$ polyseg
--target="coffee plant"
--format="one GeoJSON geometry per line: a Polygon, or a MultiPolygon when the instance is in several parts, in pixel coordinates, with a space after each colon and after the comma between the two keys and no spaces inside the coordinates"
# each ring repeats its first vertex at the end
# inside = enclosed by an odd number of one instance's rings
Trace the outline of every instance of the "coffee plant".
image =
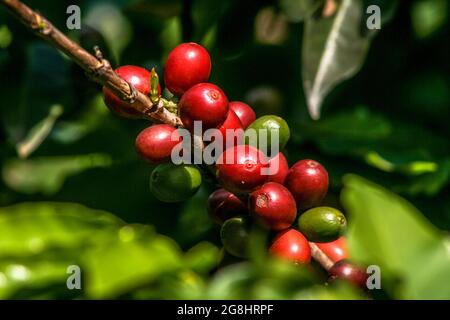
{"type": "Polygon", "coordinates": [[[440,0],[389,1],[349,0],[311,0],[223,1],[195,0],[79,1],[81,25],[68,21],[68,2],[0,0],[0,83],[1,101],[0,153],[2,176],[0,183],[0,298],[93,299],[450,299],[450,205],[449,196],[450,164],[448,118],[448,3],[440,0]]]}

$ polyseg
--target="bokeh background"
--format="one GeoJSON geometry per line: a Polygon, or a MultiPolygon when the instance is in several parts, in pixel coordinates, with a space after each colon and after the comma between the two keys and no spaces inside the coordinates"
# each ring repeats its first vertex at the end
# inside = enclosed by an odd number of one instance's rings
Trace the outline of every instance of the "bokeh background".
{"type": "MultiPolygon", "coordinates": [[[[291,165],[301,158],[312,158],[321,162],[329,171],[331,190],[326,202],[343,208],[354,222],[349,234],[356,260],[382,265],[384,286],[370,297],[379,298],[450,298],[450,258],[447,232],[450,227],[450,172],[449,113],[450,99],[449,4],[446,0],[364,1],[364,5],[377,4],[382,8],[383,28],[370,36],[370,45],[357,73],[349,79],[338,84],[325,99],[320,120],[314,122],[309,115],[302,81],[305,20],[305,9],[310,1],[291,0],[271,1],[154,0],[106,1],[95,0],[77,1],[82,13],[82,30],[66,29],[66,8],[75,1],[30,1],[25,2],[43,14],[65,33],[89,50],[97,44],[114,66],[129,64],[157,68],[161,77],[165,58],[173,47],[184,41],[198,41],[209,49],[213,64],[211,81],[221,86],[230,99],[247,101],[259,115],[274,114],[283,116],[290,125],[292,136],[285,153],[291,165]],[[420,270],[413,278],[412,269],[420,270]]],[[[88,80],[80,68],[33,34],[0,7],[0,164],[0,298],[118,298],[360,298],[366,296],[344,285],[323,287],[323,275],[275,263],[273,268],[261,268],[263,258],[257,255],[247,264],[237,264],[216,272],[223,253],[220,249],[219,228],[208,219],[205,207],[207,197],[216,186],[208,182],[188,203],[166,204],[157,201],[148,191],[149,176],[153,168],[139,159],[134,150],[134,138],[149,122],[123,119],[111,114],[103,104],[100,88],[88,80]],[[69,264],[81,265],[86,272],[82,290],[67,291],[65,267],[69,264]]]]}

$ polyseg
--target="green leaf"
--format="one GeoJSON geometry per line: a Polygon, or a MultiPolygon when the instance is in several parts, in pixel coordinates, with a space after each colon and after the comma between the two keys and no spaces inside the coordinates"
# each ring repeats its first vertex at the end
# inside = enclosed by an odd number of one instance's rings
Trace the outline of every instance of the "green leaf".
{"type": "Polygon", "coordinates": [[[122,52],[132,39],[133,34],[132,26],[130,22],[114,4],[103,2],[102,3],[96,4],[91,8],[89,10],[83,22],[101,32],[108,44],[111,51],[118,62],[122,52]]]}
{"type": "Polygon", "coordinates": [[[89,209],[81,205],[65,203],[52,203],[42,202],[40,203],[24,203],[8,207],[0,208],[0,257],[26,257],[44,252],[50,249],[77,249],[98,241],[98,237],[123,225],[122,221],[116,217],[103,211],[89,209]]]}
{"type": "Polygon", "coordinates": [[[181,268],[181,252],[177,246],[171,239],[155,234],[147,226],[125,226],[118,232],[116,237],[111,237],[109,243],[103,246],[92,247],[82,256],[84,269],[87,277],[91,280],[87,282],[85,289],[87,296],[95,299],[116,297],[137,287],[148,284],[152,281],[165,274],[173,272],[181,268]]]}
{"type": "Polygon", "coordinates": [[[206,273],[210,271],[218,265],[220,253],[218,248],[214,245],[208,242],[200,242],[200,243],[191,248],[186,254],[185,257],[186,267],[199,273],[206,273]]]}
{"type": "Polygon", "coordinates": [[[90,154],[86,155],[49,157],[43,157],[32,159],[12,159],[6,162],[2,169],[2,173],[3,179],[6,185],[15,191],[27,194],[43,193],[49,195],[58,192],[63,185],[65,180],[69,177],[80,173],[91,168],[106,167],[111,166],[111,157],[105,154],[90,154]]]}
{"type": "Polygon", "coordinates": [[[109,113],[103,101],[103,96],[98,93],[91,101],[83,111],[78,118],[73,120],[59,121],[56,124],[50,135],[51,139],[63,144],[68,144],[73,143],[81,139],[104,123],[105,117],[107,117],[109,113]]]}
{"type": "Polygon", "coordinates": [[[294,22],[300,22],[310,17],[323,5],[324,1],[322,0],[280,0],[280,6],[282,11],[289,21],[294,22]]]}
{"type": "Polygon", "coordinates": [[[413,27],[417,37],[422,39],[428,37],[434,33],[446,23],[448,16],[448,2],[445,0],[422,0],[414,2],[411,11],[411,15],[413,27]]]}
{"type": "Polygon", "coordinates": [[[341,201],[349,216],[349,224],[348,235],[350,250],[353,257],[362,263],[380,265],[382,278],[381,287],[397,299],[450,299],[450,293],[450,244],[449,239],[424,218],[422,214],[407,201],[387,190],[360,177],[353,175],[349,175],[344,178],[344,187],[341,197],[341,201]]]}
{"type": "Polygon", "coordinates": [[[362,14],[362,4],[360,0],[343,0],[340,4],[337,13],[331,18],[324,17],[308,19],[305,24],[303,40],[302,59],[302,71],[303,83],[310,115],[314,119],[320,118],[320,111],[322,103],[327,94],[338,84],[344,80],[353,76],[360,68],[366,55],[369,45],[370,39],[361,34],[360,29],[362,14]]]}

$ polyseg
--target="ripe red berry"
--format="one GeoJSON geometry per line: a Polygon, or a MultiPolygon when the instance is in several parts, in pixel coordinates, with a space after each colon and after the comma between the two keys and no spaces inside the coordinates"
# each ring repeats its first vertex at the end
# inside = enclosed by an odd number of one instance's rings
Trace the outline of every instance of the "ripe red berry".
{"type": "Polygon", "coordinates": [[[175,128],[166,124],[157,124],[149,127],[145,129],[137,136],[135,144],[137,152],[146,160],[152,163],[160,163],[169,159],[171,155],[172,150],[182,139],[175,128]]]}
{"type": "Polygon", "coordinates": [[[271,159],[270,160],[270,165],[269,163],[271,173],[269,177],[268,181],[275,182],[282,184],[284,184],[285,179],[288,173],[289,169],[288,163],[285,157],[282,152],[279,152],[276,156],[271,159]]]}
{"type": "Polygon", "coordinates": [[[164,79],[166,87],[168,88],[170,92],[176,95],[181,95],[196,84],[208,81],[211,70],[211,62],[210,57],[206,49],[200,45],[195,43],[183,43],[174,48],[170,53],[166,62],[164,72],[164,79]]]}
{"type": "Polygon", "coordinates": [[[267,181],[268,176],[264,174],[263,169],[268,170],[268,159],[262,152],[254,147],[246,145],[240,145],[228,149],[224,151],[217,161],[217,178],[224,188],[236,194],[250,192],[262,185],[267,181]]]}
{"type": "Polygon", "coordinates": [[[248,213],[247,206],[235,195],[229,192],[224,189],[218,189],[211,194],[208,199],[207,206],[208,212],[211,217],[216,223],[221,224],[227,220],[233,217],[240,215],[247,215],[248,213]]]}
{"type": "Polygon", "coordinates": [[[347,246],[346,239],[342,236],[336,240],[331,242],[321,243],[315,243],[320,250],[321,250],[335,263],[342,260],[350,258],[349,257],[348,248],[347,246]]]}
{"type": "Polygon", "coordinates": [[[307,209],[319,205],[327,193],[328,187],[328,174],[324,167],[319,163],[313,160],[306,159],[299,161],[292,166],[289,171],[284,183],[287,188],[291,191],[297,203],[297,206],[301,209],[307,209]]]}
{"type": "Polygon", "coordinates": [[[222,135],[223,141],[223,150],[227,149],[228,146],[234,146],[238,145],[239,141],[238,137],[235,133],[234,131],[240,129],[242,129],[242,141],[243,139],[243,133],[244,133],[242,124],[240,120],[235,113],[231,110],[229,110],[226,120],[220,125],[219,129],[222,135]],[[227,134],[227,130],[233,130],[232,135],[231,141],[228,141],[227,134]]]}
{"type": "Polygon", "coordinates": [[[179,107],[180,117],[185,127],[192,131],[194,125],[194,121],[202,121],[202,128],[204,129],[215,128],[224,122],[227,116],[229,110],[227,97],[221,89],[215,85],[210,83],[201,83],[194,86],[187,91],[183,95],[179,103],[179,107]]]}
{"type": "Polygon", "coordinates": [[[286,260],[291,261],[297,264],[305,264],[310,262],[311,258],[311,252],[309,244],[306,238],[298,231],[294,229],[289,229],[280,232],[277,234],[269,250],[269,252],[275,256],[286,260]]]}
{"type": "Polygon", "coordinates": [[[368,275],[366,271],[361,267],[351,263],[346,260],[342,260],[337,262],[328,270],[329,276],[329,281],[340,280],[344,280],[349,282],[358,287],[363,289],[367,288],[367,283],[368,275]]]}
{"type": "MultiPolygon", "coordinates": [[[[127,65],[125,66],[121,66],[114,71],[123,79],[134,86],[137,90],[145,95],[149,94],[151,89],[150,84],[150,79],[151,75],[149,71],[143,68],[137,66],[127,65]]],[[[112,92],[108,87],[104,86],[103,89],[104,99],[105,103],[110,110],[119,115],[123,117],[129,118],[136,119],[142,118],[142,114],[131,107],[131,105],[123,101],[112,92]]]]}
{"type": "Polygon", "coordinates": [[[229,106],[230,110],[234,111],[241,121],[242,125],[245,130],[250,124],[256,120],[256,115],[253,109],[247,104],[243,102],[237,101],[233,101],[229,103],[229,106]]]}
{"type": "Polygon", "coordinates": [[[268,182],[250,194],[249,201],[249,208],[252,215],[264,226],[272,230],[279,231],[290,227],[296,218],[297,213],[297,209],[295,201],[289,190],[282,185],[274,182],[268,182]]]}

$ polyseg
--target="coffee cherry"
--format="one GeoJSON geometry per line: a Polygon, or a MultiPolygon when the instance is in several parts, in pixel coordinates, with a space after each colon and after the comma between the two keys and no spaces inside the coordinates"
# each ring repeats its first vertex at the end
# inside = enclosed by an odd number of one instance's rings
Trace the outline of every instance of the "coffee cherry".
{"type": "Polygon", "coordinates": [[[282,185],[274,182],[269,182],[250,194],[249,201],[249,209],[251,214],[264,226],[272,230],[279,231],[287,228],[291,226],[295,219],[297,214],[297,210],[295,201],[289,190],[282,185]]]}
{"type": "Polygon", "coordinates": [[[286,260],[291,261],[297,264],[305,264],[310,262],[311,258],[311,252],[309,244],[307,240],[301,233],[294,229],[289,229],[280,232],[277,234],[269,250],[270,253],[275,256],[286,260]]]}
{"type": "MultiPolygon", "coordinates": [[[[149,94],[151,89],[150,84],[150,79],[151,75],[149,71],[143,68],[137,66],[128,65],[117,68],[115,71],[120,77],[135,87],[137,90],[145,95],[149,94]]],[[[137,119],[142,118],[142,114],[131,107],[131,105],[123,101],[118,97],[114,94],[112,90],[105,86],[103,88],[104,100],[107,107],[112,111],[118,115],[126,118],[137,119]]]]}
{"type": "Polygon", "coordinates": [[[164,124],[157,124],[144,129],[136,138],[135,146],[137,151],[143,158],[151,163],[160,163],[170,159],[172,149],[182,140],[176,129],[170,125],[164,124]]]}
{"type": "Polygon", "coordinates": [[[200,187],[202,179],[200,171],[194,165],[175,165],[171,163],[165,163],[157,166],[153,171],[150,178],[150,190],[155,197],[161,201],[166,202],[178,202],[186,200],[195,194],[200,187]]]}
{"type": "Polygon", "coordinates": [[[235,195],[229,192],[224,189],[218,189],[211,194],[208,199],[207,206],[208,212],[211,217],[216,223],[221,224],[225,222],[226,220],[236,216],[242,215],[246,215],[248,213],[247,206],[235,195]]]}
{"type": "Polygon", "coordinates": [[[180,117],[185,127],[192,131],[194,126],[194,121],[202,121],[202,128],[205,129],[214,128],[225,122],[228,112],[228,99],[222,90],[214,84],[208,83],[201,83],[194,86],[184,93],[179,103],[179,107],[180,117]]]}
{"type": "Polygon", "coordinates": [[[223,139],[223,150],[225,150],[229,147],[235,146],[238,145],[239,141],[238,137],[239,136],[235,135],[235,130],[241,129],[243,135],[243,128],[242,124],[240,120],[235,113],[231,110],[229,110],[226,120],[220,125],[219,129],[222,135],[223,139]],[[227,130],[232,130],[233,132],[232,138],[230,139],[227,138],[227,130]]]}
{"type": "Polygon", "coordinates": [[[328,242],[336,240],[345,230],[347,224],[346,219],[342,212],[334,208],[328,207],[317,207],[305,211],[300,217],[298,221],[299,230],[306,236],[309,241],[318,242],[328,242]]]}
{"type": "Polygon", "coordinates": [[[342,236],[336,240],[331,242],[319,243],[315,243],[320,250],[322,251],[335,263],[342,260],[350,258],[349,257],[348,248],[347,246],[346,239],[342,236]]]}
{"type": "Polygon", "coordinates": [[[297,206],[301,209],[308,209],[320,205],[328,190],[328,174],[324,167],[315,160],[300,160],[291,167],[285,180],[285,186],[290,190],[297,202],[297,206]]]}
{"type": "Polygon", "coordinates": [[[234,111],[239,118],[242,124],[244,129],[245,129],[252,123],[256,120],[256,115],[253,109],[247,104],[243,102],[237,101],[233,101],[229,103],[229,106],[230,110],[234,111]]]}
{"type": "Polygon", "coordinates": [[[368,275],[366,271],[361,267],[351,263],[346,260],[342,260],[337,262],[328,270],[329,276],[329,281],[342,280],[346,281],[360,288],[365,289],[367,288],[367,283],[368,275]]]}
{"type": "Polygon", "coordinates": [[[268,181],[272,182],[276,182],[282,184],[284,184],[285,179],[289,170],[288,162],[283,154],[284,153],[279,152],[276,156],[271,159],[269,164],[270,168],[270,173],[268,181]]]}
{"type": "Polygon", "coordinates": [[[251,192],[266,182],[268,178],[268,175],[264,175],[263,169],[268,170],[268,158],[260,151],[252,146],[240,145],[228,149],[224,151],[217,161],[217,172],[216,174],[219,181],[223,187],[233,193],[238,194],[251,192]]]}
{"type": "Polygon", "coordinates": [[[183,43],[174,48],[170,53],[165,64],[164,75],[165,84],[169,91],[175,95],[181,95],[196,84],[208,81],[211,70],[211,61],[207,50],[200,45],[195,43],[183,43]]]}
{"type": "Polygon", "coordinates": [[[222,243],[226,251],[231,254],[237,257],[246,258],[248,255],[249,238],[250,238],[249,220],[248,217],[240,216],[226,220],[222,226],[220,234],[222,243]]]}
{"type": "Polygon", "coordinates": [[[280,151],[284,148],[288,141],[290,137],[290,130],[285,120],[280,117],[273,115],[268,115],[259,118],[254,121],[247,129],[247,131],[252,130],[256,130],[256,135],[257,141],[250,141],[253,139],[248,139],[247,143],[251,145],[256,146],[268,154],[270,154],[272,146],[272,132],[277,132],[279,138],[273,142],[278,144],[278,151],[280,151]],[[267,137],[266,141],[260,140],[263,138],[259,132],[261,130],[266,130],[267,134],[267,137]]]}

